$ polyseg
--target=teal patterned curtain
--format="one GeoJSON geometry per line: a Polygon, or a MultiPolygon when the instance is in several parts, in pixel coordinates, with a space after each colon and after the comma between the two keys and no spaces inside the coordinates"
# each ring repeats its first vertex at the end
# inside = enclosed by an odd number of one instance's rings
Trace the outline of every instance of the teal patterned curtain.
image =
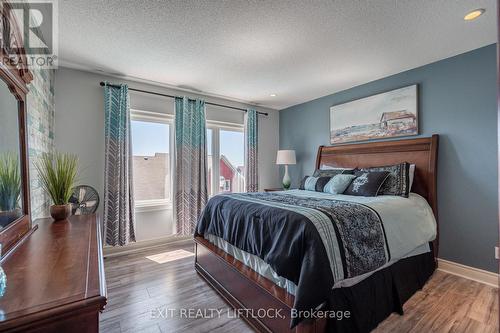
{"type": "Polygon", "coordinates": [[[176,223],[178,235],[193,235],[200,212],[207,202],[207,163],[206,134],[205,101],[178,97],[175,100],[175,140],[176,152],[175,195],[176,223]]]}
{"type": "Polygon", "coordinates": [[[248,109],[245,115],[245,176],[246,192],[258,192],[258,115],[256,111],[252,109],[248,109]]]}
{"type": "Polygon", "coordinates": [[[111,86],[106,83],[104,88],[105,110],[105,158],[104,211],[104,223],[106,244],[114,246],[122,246],[135,241],[135,233],[133,191],[132,171],[129,96],[127,85],[111,86]]]}

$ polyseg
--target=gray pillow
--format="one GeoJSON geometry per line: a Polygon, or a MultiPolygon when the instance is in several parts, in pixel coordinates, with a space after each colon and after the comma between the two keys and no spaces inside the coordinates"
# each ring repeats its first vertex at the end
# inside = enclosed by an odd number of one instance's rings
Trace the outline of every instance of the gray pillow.
{"type": "Polygon", "coordinates": [[[334,177],[335,175],[342,174],[352,174],[354,173],[354,169],[346,168],[336,168],[334,169],[316,169],[313,175],[315,177],[334,177]]]}
{"type": "Polygon", "coordinates": [[[355,175],[347,174],[340,174],[331,178],[328,183],[324,186],[323,191],[328,193],[335,194],[341,194],[348,188],[351,183],[356,177],[355,175]]]}
{"type": "Polygon", "coordinates": [[[320,177],[307,177],[304,184],[304,190],[312,191],[316,191],[315,190],[316,183],[319,178],[320,177]]]}

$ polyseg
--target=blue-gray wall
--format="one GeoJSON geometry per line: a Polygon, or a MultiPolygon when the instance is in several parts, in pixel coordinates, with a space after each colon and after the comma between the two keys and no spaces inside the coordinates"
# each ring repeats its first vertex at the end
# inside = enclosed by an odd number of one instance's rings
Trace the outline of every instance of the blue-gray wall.
{"type": "Polygon", "coordinates": [[[293,184],[297,185],[300,178],[313,172],[318,145],[329,145],[329,108],[334,105],[413,84],[419,84],[419,128],[421,136],[440,135],[438,162],[438,195],[440,234],[440,258],[491,271],[497,271],[497,264],[494,258],[494,247],[498,240],[497,179],[497,114],[496,91],[496,44],[495,44],[375,81],[285,109],[280,111],[280,149],[296,149],[298,165],[289,167],[293,184]]]}

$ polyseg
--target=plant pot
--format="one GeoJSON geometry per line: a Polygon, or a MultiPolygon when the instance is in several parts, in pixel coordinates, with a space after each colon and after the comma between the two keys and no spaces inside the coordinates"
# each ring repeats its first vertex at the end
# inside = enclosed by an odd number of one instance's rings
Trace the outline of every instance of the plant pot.
{"type": "Polygon", "coordinates": [[[56,221],[66,220],[71,214],[72,210],[71,208],[72,208],[71,204],[67,204],[63,205],[54,205],[50,206],[50,214],[52,218],[56,221]]]}

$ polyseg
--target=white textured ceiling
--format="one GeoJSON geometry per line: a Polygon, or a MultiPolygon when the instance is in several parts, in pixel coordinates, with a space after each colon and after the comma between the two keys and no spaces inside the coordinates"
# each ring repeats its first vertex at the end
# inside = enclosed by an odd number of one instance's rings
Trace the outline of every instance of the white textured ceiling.
{"type": "Polygon", "coordinates": [[[59,5],[59,53],[63,65],[91,69],[193,89],[280,109],[490,44],[496,42],[496,0],[330,0],[280,0],[176,1],[60,0],[59,5]],[[467,22],[463,20],[464,13],[476,8],[486,8],[486,13],[475,21],[467,22]]]}

